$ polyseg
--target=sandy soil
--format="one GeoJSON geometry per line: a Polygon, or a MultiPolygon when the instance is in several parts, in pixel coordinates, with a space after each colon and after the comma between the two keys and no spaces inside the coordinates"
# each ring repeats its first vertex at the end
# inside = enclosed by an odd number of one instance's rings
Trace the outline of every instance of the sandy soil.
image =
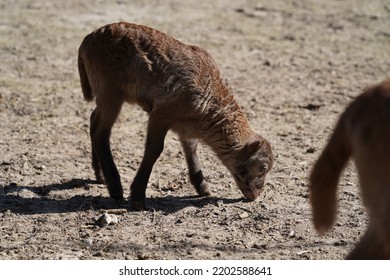
{"type": "MultiPolygon", "coordinates": [[[[360,1],[297,1],[293,0],[233,1],[132,1],[120,0],[78,1],[0,0],[0,259],[343,259],[366,229],[367,218],[359,197],[357,174],[351,161],[341,179],[339,191],[339,215],[333,230],[320,237],[312,227],[306,176],[325,143],[340,113],[348,103],[366,87],[384,79],[390,74],[390,4],[386,0],[360,1]],[[119,209],[113,204],[104,185],[95,184],[90,164],[89,117],[94,103],[86,103],[82,98],[76,63],[78,47],[86,34],[107,23],[121,20],[148,25],[165,32],[185,42],[203,47],[213,55],[253,128],[272,143],[276,159],[275,165],[268,177],[264,193],[256,202],[245,202],[229,173],[205,145],[199,151],[214,197],[198,198],[188,180],[184,157],[176,135],[169,132],[163,154],[155,165],[147,191],[149,211],[133,212],[125,205],[119,209]],[[95,225],[95,219],[106,211],[117,216],[118,223],[101,228],[95,225]]],[[[142,156],[147,115],[137,107],[125,105],[113,132],[112,141],[113,152],[128,196],[131,182],[142,156]]]]}

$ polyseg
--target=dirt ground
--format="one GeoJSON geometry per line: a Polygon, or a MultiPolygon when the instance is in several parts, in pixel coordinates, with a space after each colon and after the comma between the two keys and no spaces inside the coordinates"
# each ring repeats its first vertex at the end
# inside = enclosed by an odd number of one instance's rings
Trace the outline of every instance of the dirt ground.
{"type": "MultiPolygon", "coordinates": [[[[0,259],[343,259],[366,229],[367,218],[359,196],[357,174],[351,161],[339,184],[339,213],[334,229],[320,237],[312,226],[307,184],[308,173],[324,145],[339,115],[348,103],[366,87],[390,76],[390,3],[384,0],[356,1],[265,0],[213,1],[70,0],[64,1],[0,0],[0,259]],[[90,157],[89,116],[95,104],[83,101],[76,64],[78,47],[85,35],[104,24],[123,20],[151,26],[188,43],[203,47],[213,55],[253,128],[272,143],[276,159],[274,167],[268,175],[264,193],[254,202],[246,202],[228,171],[205,145],[199,149],[207,180],[211,184],[214,196],[209,198],[198,198],[188,180],[184,156],[176,135],[168,133],[164,151],[154,168],[147,190],[149,211],[133,213],[127,203],[119,208],[110,200],[106,186],[94,183],[90,157]],[[95,224],[95,219],[105,212],[118,217],[118,223],[101,228],[95,224]]],[[[147,116],[139,107],[126,105],[114,128],[111,140],[113,152],[125,189],[126,197],[143,153],[147,116]]]]}

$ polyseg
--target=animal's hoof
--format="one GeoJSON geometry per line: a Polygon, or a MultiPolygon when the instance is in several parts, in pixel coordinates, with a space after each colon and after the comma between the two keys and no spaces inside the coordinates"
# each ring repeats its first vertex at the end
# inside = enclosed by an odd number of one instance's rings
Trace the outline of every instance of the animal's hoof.
{"type": "Polygon", "coordinates": [[[125,203],[125,201],[123,197],[117,197],[119,198],[114,198],[116,204],[121,205],[124,203],[125,203]]]}
{"type": "Polygon", "coordinates": [[[114,199],[116,200],[114,201],[124,201],[123,190],[122,186],[120,185],[107,185],[110,197],[114,199]]]}
{"type": "Polygon", "coordinates": [[[201,193],[199,193],[199,196],[204,197],[208,197],[212,196],[212,192],[208,190],[205,191],[201,193]]]}
{"type": "Polygon", "coordinates": [[[199,185],[201,186],[196,187],[197,193],[200,194],[198,195],[204,197],[204,196],[208,197],[206,196],[212,196],[212,192],[210,191],[207,183],[205,182],[203,182],[203,183],[199,185]]]}
{"type": "Polygon", "coordinates": [[[146,210],[146,206],[144,201],[131,201],[131,208],[136,211],[142,211],[146,210]]]}
{"type": "Polygon", "coordinates": [[[105,181],[102,175],[100,174],[95,174],[95,176],[96,180],[95,180],[97,184],[104,184],[105,182],[105,181]]]}
{"type": "Polygon", "coordinates": [[[95,182],[97,183],[95,184],[104,184],[105,182],[103,178],[96,178],[95,182]]]}

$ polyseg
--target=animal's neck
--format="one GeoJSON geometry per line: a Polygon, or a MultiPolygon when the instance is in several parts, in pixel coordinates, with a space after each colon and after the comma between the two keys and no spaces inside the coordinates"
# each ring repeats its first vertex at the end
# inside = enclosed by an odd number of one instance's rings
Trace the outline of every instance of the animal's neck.
{"type": "Polygon", "coordinates": [[[233,167],[231,163],[235,162],[238,152],[253,135],[253,131],[250,129],[248,121],[246,117],[231,94],[229,94],[227,88],[223,86],[223,91],[219,90],[220,94],[216,98],[214,95],[210,102],[203,123],[202,121],[201,129],[205,132],[202,140],[211,147],[218,157],[229,169],[233,167]]]}

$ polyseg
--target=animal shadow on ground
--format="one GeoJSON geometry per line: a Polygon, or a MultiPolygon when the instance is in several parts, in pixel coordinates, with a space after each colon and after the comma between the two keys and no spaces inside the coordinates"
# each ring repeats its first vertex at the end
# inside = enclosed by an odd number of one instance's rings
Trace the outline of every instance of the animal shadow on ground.
{"type": "MultiPolygon", "coordinates": [[[[118,208],[125,209],[132,211],[130,203],[126,201],[122,203],[118,203],[109,197],[87,195],[77,195],[67,198],[60,195],[56,196],[49,195],[54,191],[59,192],[79,188],[83,188],[87,190],[97,183],[95,180],[83,179],[72,179],[62,183],[56,183],[40,186],[23,186],[13,183],[3,186],[0,192],[0,212],[10,211],[14,213],[23,214],[65,213],[90,210],[109,209],[114,209],[118,208]],[[29,192],[29,196],[21,195],[23,191],[29,192]]],[[[155,197],[147,199],[150,211],[161,211],[167,214],[174,213],[186,207],[191,206],[201,208],[210,204],[217,204],[221,202],[225,204],[236,203],[244,199],[233,199],[213,197],[206,197],[192,196],[178,197],[170,195],[169,196],[155,197]]]]}

